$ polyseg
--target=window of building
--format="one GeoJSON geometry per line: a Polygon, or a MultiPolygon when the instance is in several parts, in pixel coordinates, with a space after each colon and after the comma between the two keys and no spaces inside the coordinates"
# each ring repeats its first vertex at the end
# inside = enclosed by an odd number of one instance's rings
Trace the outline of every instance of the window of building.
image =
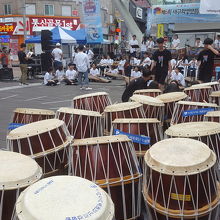
{"type": "Polygon", "coordinates": [[[29,15],[35,15],[36,13],[36,5],[34,4],[26,4],[25,11],[26,9],[26,14],[29,15]]]}
{"type": "Polygon", "coordinates": [[[5,15],[11,15],[12,14],[11,5],[10,4],[6,4],[5,6],[4,4],[4,11],[5,15]]]}
{"type": "Polygon", "coordinates": [[[72,16],[72,12],[71,14],[72,10],[72,7],[71,6],[63,5],[62,8],[62,16],[72,16]]]}
{"type": "Polygon", "coordinates": [[[53,16],[54,14],[54,5],[45,5],[45,15],[53,16]]]}

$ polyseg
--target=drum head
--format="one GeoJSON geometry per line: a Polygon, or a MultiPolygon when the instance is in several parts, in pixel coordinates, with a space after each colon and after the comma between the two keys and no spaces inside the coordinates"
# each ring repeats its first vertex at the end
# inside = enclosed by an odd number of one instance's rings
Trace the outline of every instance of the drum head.
{"type": "Polygon", "coordinates": [[[90,97],[99,96],[109,96],[109,94],[105,92],[97,92],[95,93],[91,93],[87,94],[74,97],[73,100],[81,99],[90,97]]]}
{"type": "Polygon", "coordinates": [[[107,136],[92,138],[82,139],[74,140],[73,145],[74,146],[82,146],[98,144],[106,144],[110,143],[125,142],[130,142],[131,140],[125,135],[118,135],[114,136],[114,135],[112,136],[107,136]]]}
{"type": "Polygon", "coordinates": [[[137,90],[133,93],[135,94],[144,93],[155,93],[153,92],[157,93],[161,93],[163,92],[159,89],[143,89],[141,90],[137,90]]]}
{"type": "Polygon", "coordinates": [[[64,121],[63,121],[56,119],[47,119],[49,120],[44,120],[36,122],[31,123],[17,128],[13,130],[8,134],[7,138],[8,140],[12,140],[26,138],[32,136],[41,134],[52,130],[64,125],[64,121]]]}
{"type": "Polygon", "coordinates": [[[105,108],[104,112],[115,112],[129,110],[138,108],[142,106],[142,104],[135,102],[124,102],[126,103],[121,103],[110,105],[105,108]]]}
{"type": "Polygon", "coordinates": [[[59,109],[58,108],[57,113],[65,113],[73,115],[80,115],[89,116],[98,117],[102,117],[102,116],[99,112],[84,110],[71,108],[63,107],[59,109]]]}
{"type": "Polygon", "coordinates": [[[37,115],[47,115],[51,116],[55,115],[55,112],[50,110],[40,109],[24,108],[16,108],[14,111],[14,113],[30,114],[37,115]]]}
{"type": "Polygon", "coordinates": [[[31,184],[32,184],[40,179],[42,175],[42,170],[38,164],[31,158],[22,154],[6,151],[0,151],[0,159],[1,163],[0,168],[0,190],[9,190],[26,187],[27,186],[31,184]]]}
{"type": "Polygon", "coordinates": [[[196,90],[201,89],[212,89],[211,86],[204,86],[200,84],[197,86],[192,86],[184,89],[184,91],[196,90]]]}
{"type": "Polygon", "coordinates": [[[154,106],[164,106],[163,100],[162,102],[160,99],[158,99],[153,97],[141,95],[132,95],[134,96],[130,97],[130,100],[134,102],[137,102],[143,104],[154,106]]]}
{"type": "Polygon", "coordinates": [[[215,91],[211,93],[210,96],[211,97],[220,97],[220,91],[215,91]]]}
{"type": "Polygon", "coordinates": [[[174,125],[168,128],[165,132],[166,135],[173,137],[199,137],[211,135],[218,134],[220,133],[220,123],[212,122],[189,122],[187,123],[182,123],[174,125]]]}
{"type": "Polygon", "coordinates": [[[185,138],[173,138],[169,139],[165,139],[155,144],[149,149],[145,155],[145,161],[148,166],[149,167],[157,172],[169,175],[183,176],[187,175],[191,175],[199,173],[209,169],[216,163],[216,156],[214,152],[210,150],[208,146],[201,142],[193,139],[185,138]]]}
{"type": "Polygon", "coordinates": [[[93,183],[88,180],[78,177],[74,176],[57,176],[44,179],[32,185],[22,192],[16,204],[16,211],[18,216],[20,220],[34,220],[38,219],[43,220],[51,220],[49,219],[63,220],[80,219],[77,217],[81,216],[81,219],[96,220],[112,220],[114,216],[114,206],[110,198],[106,192],[99,187],[93,183]]]}
{"type": "Polygon", "coordinates": [[[114,124],[152,124],[150,123],[155,124],[157,124],[162,123],[160,121],[155,118],[142,118],[140,119],[136,118],[126,119],[128,118],[125,118],[121,119],[116,119],[111,123],[114,124]]]}
{"type": "Polygon", "coordinates": [[[207,117],[220,117],[220,111],[209,111],[211,112],[206,112],[208,113],[204,116],[207,117]]]}
{"type": "Polygon", "coordinates": [[[157,98],[164,102],[164,103],[168,103],[172,102],[179,101],[186,98],[188,96],[183,92],[173,92],[171,93],[167,93],[160,95],[155,98],[157,98]]]}
{"type": "Polygon", "coordinates": [[[210,86],[219,85],[219,82],[216,81],[216,82],[203,83],[199,84],[192,85],[192,87],[205,87],[210,86]]]}
{"type": "Polygon", "coordinates": [[[195,106],[208,107],[215,107],[213,108],[218,107],[217,104],[211,103],[202,102],[198,102],[184,101],[179,101],[178,104],[181,105],[195,106]]]}

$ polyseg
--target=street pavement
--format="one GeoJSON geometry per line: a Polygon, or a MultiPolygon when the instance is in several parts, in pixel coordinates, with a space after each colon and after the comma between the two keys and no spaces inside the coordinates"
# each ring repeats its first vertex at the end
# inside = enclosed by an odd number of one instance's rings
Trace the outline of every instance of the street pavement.
{"type": "Polygon", "coordinates": [[[72,99],[76,96],[81,95],[88,93],[99,92],[105,92],[109,93],[113,103],[117,102],[121,102],[121,96],[125,88],[125,83],[121,80],[114,80],[110,83],[102,84],[104,83],[90,83],[91,91],[80,90],[78,86],[67,86],[62,84],[54,87],[48,87],[43,85],[42,82],[43,80],[28,80],[29,86],[20,86],[18,81],[20,73],[19,69],[14,68],[14,72],[15,80],[11,81],[0,81],[0,144],[0,148],[6,148],[6,137],[8,124],[9,124],[12,117],[13,111],[16,108],[32,108],[47,109],[56,111],[59,107],[70,107],[72,99]]]}

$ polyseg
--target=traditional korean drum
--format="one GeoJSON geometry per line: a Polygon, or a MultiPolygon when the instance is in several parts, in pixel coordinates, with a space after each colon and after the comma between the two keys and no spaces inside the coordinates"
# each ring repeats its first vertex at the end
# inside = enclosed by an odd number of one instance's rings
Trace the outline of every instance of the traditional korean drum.
{"type": "Polygon", "coordinates": [[[204,120],[207,121],[217,122],[220,123],[220,111],[210,111],[212,112],[208,112],[204,117],[204,120]]]}
{"type": "Polygon", "coordinates": [[[74,138],[75,139],[80,139],[93,137],[102,136],[104,131],[103,124],[102,115],[98,112],[69,108],[60,108],[56,113],[56,118],[57,118],[64,121],[70,133],[74,138]]]}
{"type": "Polygon", "coordinates": [[[135,219],[140,215],[141,187],[141,179],[142,175],[139,170],[138,162],[132,142],[126,135],[120,135],[116,136],[110,136],[91,138],[80,140],[75,140],[72,147],[71,168],[69,175],[78,176],[88,179],[92,181],[101,187],[110,195],[115,206],[115,216],[117,220],[126,219],[135,219]]]}
{"type": "Polygon", "coordinates": [[[93,220],[97,219],[104,220],[113,220],[114,216],[114,205],[111,200],[107,193],[99,187],[93,183],[85,179],[79,177],[65,176],[57,176],[44,179],[34,184],[29,187],[24,191],[20,195],[16,204],[16,212],[19,220],[37,220],[35,219],[43,220],[65,220],[82,219],[93,220]]]}
{"type": "Polygon", "coordinates": [[[143,105],[144,113],[146,118],[156,118],[160,121],[162,121],[164,119],[164,115],[165,105],[162,100],[153,97],[141,95],[133,95],[130,99],[131,101],[141,103],[143,105]]]}
{"type": "Polygon", "coordinates": [[[118,118],[145,118],[144,110],[143,109],[143,105],[139,103],[135,102],[124,102],[126,103],[122,103],[111,105],[106,107],[104,111],[104,124],[105,134],[107,135],[109,134],[111,130],[112,122],[113,121],[118,118]]]}
{"type": "Polygon", "coordinates": [[[220,83],[217,81],[213,82],[212,82],[197,84],[191,86],[193,87],[197,87],[206,86],[204,87],[208,86],[212,87],[212,91],[219,91],[220,89],[220,83]]]}
{"type": "Polygon", "coordinates": [[[173,92],[171,93],[167,93],[157,96],[157,98],[161,100],[165,105],[165,113],[164,120],[170,120],[172,116],[173,110],[174,112],[175,103],[181,100],[185,100],[187,97],[187,95],[185,93],[181,92],[173,92]]]}
{"type": "Polygon", "coordinates": [[[8,129],[11,130],[29,123],[40,121],[42,120],[51,119],[55,117],[55,112],[50,110],[40,109],[22,108],[16,108],[13,113],[12,119],[10,124],[9,125],[8,129]]]}
{"type": "Polygon", "coordinates": [[[40,109],[22,108],[16,108],[14,111],[12,122],[15,123],[19,123],[28,124],[34,122],[40,121],[42,120],[51,119],[55,117],[55,112],[50,110],[40,109]]]}
{"type": "Polygon", "coordinates": [[[143,119],[115,119],[112,123],[112,129],[111,134],[114,135],[126,135],[130,139],[133,141],[134,147],[138,158],[143,157],[147,150],[154,144],[158,142],[163,139],[163,135],[162,128],[160,123],[161,122],[154,118],[145,118],[143,119]]]}
{"type": "Polygon", "coordinates": [[[69,147],[72,140],[72,135],[71,137],[64,122],[60,120],[56,119],[49,119],[41,121],[32,123],[15,129],[10,132],[7,137],[7,146],[10,151],[18,152],[29,156],[36,160],[43,170],[44,176],[51,175],[55,175],[64,173],[64,169],[68,164],[68,157],[69,147]]]}
{"type": "Polygon", "coordinates": [[[189,99],[189,101],[198,102],[209,102],[209,97],[212,91],[212,87],[210,86],[198,86],[196,87],[189,87],[184,89],[184,92],[188,95],[189,99]]]}
{"type": "Polygon", "coordinates": [[[218,105],[219,107],[220,105],[220,91],[214,91],[216,92],[212,92],[210,95],[210,99],[212,99],[210,101],[218,105]]]}
{"type": "Polygon", "coordinates": [[[143,195],[145,199],[147,207],[149,208],[153,220],[183,220],[187,219],[192,220],[217,220],[217,211],[219,203],[219,190],[217,180],[217,176],[215,168],[216,160],[216,156],[214,152],[210,150],[208,146],[196,140],[181,138],[165,139],[157,143],[150,148],[145,155],[146,168],[144,174],[143,195]]]}
{"type": "Polygon", "coordinates": [[[136,90],[134,93],[134,95],[144,95],[154,97],[158,97],[156,96],[161,95],[162,91],[159,89],[143,89],[141,90],[136,90]]]}
{"type": "Polygon", "coordinates": [[[15,204],[20,192],[30,185],[34,183],[40,179],[42,175],[42,170],[38,164],[31,158],[21,154],[13,152],[4,151],[0,151],[0,208],[0,220],[12,220],[16,219],[15,216],[15,204]]]}
{"type": "Polygon", "coordinates": [[[204,143],[209,146],[211,150],[213,150],[216,154],[219,165],[220,167],[220,124],[215,122],[190,122],[188,123],[183,123],[171,126],[165,132],[165,134],[169,137],[174,138],[172,137],[190,138],[198,140],[204,143]]]}
{"type": "Polygon", "coordinates": [[[173,112],[171,121],[171,125],[180,123],[189,122],[203,121],[204,119],[204,115],[209,112],[213,111],[218,110],[218,106],[216,104],[208,103],[197,102],[185,101],[180,101],[175,104],[174,112],[173,110],[173,112]]]}
{"type": "Polygon", "coordinates": [[[82,109],[92,111],[96,111],[102,113],[103,113],[105,108],[110,105],[112,104],[111,100],[108,93],[104,92],[99,92],[95,93],[87,94],[79,96],[73,98],[73,107],[76,109],[82,109]]]}

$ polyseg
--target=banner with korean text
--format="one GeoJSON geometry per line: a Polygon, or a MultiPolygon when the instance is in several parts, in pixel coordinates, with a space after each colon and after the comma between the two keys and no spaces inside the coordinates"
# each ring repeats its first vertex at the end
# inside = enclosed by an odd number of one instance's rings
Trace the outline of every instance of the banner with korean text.
{"type": "Polygon", "coordinates": [[[220,0],[201,0],[200,3],[200,13],[203,14],[220,14],[220,0]]]}
{"type": "Polygon", "coordinates": [[[101,14],[100,4],[100,0],[83,0],[83,8],[84,22],[86,31],[86,35],[87,43],[90,44],[98,43],[102,43],[103,39],[102,25],[101,14]]]}

